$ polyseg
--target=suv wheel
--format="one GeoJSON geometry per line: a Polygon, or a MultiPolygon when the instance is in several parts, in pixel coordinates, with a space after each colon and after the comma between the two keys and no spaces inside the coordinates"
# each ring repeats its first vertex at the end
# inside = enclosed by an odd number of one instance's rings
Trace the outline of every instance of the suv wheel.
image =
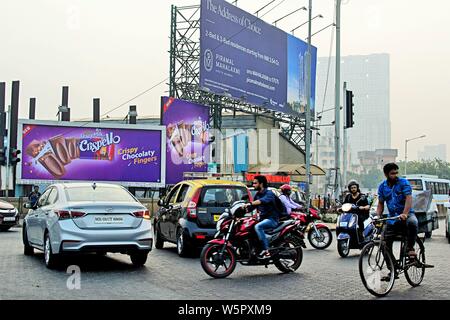
{"type": "Polygon", "coordinates": [[[163,249],[164,244],[164,240],[163,240],[159,230],[159,226],[156,224],[154,225],[155,243],[155,248],[158,249],[163,249]]]}
{"type": "Polygon", "coordinates": [[[141,267],[141,266],[145,265],[148,256],[148,252],[136,252],[130,254],[130,257],[133,265],[137,267],[141,267]]]}
{"type": "Polygon", "coordinates": [[[11,227],[12,226],[0,226],[0,231],[4,232],[8,231],[11,227]]]}
{"type": "Polygon", "coordinates": [[[58,266],[59,262],[59,257],[58,255],[53,253],[52,251],[50,238],[48,232],[47,232],[44,237],[44,261],[47,268],[52,269],[56,268],[58,266]]]}
{"type": "Polygon", "coordinates": [[[26,224],[24,224],[23,227],[22,235],[23,239],[24,251],[24,255],[29,256],[33,255],[34,253],[34,248],[31,246],[30,245],[28,240],[27,233],[26,224]]]}
{"type": "Polygon", "coordinates": [[[184,230],[185,229],[179,228],[177,232],[177,252],[180,257],[186,257],[189,255],[190,251],[189,245],[186,240],[187,240],[186,237],[184,230]]]}

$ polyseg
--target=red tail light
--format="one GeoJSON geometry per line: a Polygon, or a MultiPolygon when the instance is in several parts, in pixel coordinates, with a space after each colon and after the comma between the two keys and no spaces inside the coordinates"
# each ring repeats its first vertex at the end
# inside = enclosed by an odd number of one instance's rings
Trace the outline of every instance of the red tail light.
{"type": "Polygon", "coordinates": [[[195,193],[192,198],[187,207],[187,214],[188,218],[195,219],[197,218],[197,207],[199,202],[201,191],[200,187],[195,193]]]}
{"type": "Polygon", "coordinates": [[[77,211],[59,210],[58,210],[54,213],[58,216],[59,220],[71,219],[75,219],[80,218],[85,216],[86,214],[85,212],[77,211]]]}
{"type": "Polygon", "coordinates": [[[149,210],[145,210],[141,211],[137,211],[133,213],[134,216],[138,218],[142,218],[148,220],[150,220],[150,214],[149,210]]]}
{"type": "Polygon", "coordinates": [[[60,220],[70,219],[70,212],[68,211],[62,210],[55,211],[55,213],[58,217],[59,219],[60,220]]]}

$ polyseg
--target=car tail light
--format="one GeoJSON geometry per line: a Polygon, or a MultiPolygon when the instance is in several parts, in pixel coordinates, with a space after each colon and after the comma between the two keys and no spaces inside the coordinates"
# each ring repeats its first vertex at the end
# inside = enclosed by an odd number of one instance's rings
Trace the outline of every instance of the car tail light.
{"type": "Polygon", "coordinates": [[[149,210],[141,210],[143,211],[139,211],[133,212],[133,215],[138,218],[142,218],[148,220],[150,220],[150,214],[149,210]]]}
{"type": "Polygon", "coordinates": [[[188,218],[194,219],[197,218],[197,207],[199,202],[201,190],[200,187],[195,193],[192,198],[187,207],[187,214],[188,218]]]}
{"type": "Polygon", "coordinates": [[[77,211],[70,211],[71,218],[74,219],[83,217],[87,214],[85,212],[77,211]]]}
{"type": "Polygon", "coordinates": [[[87,213],[78,211],[60,210],[56,210],[55,213],[58,216],[59,220],[71,219],[75,219],[80,218],[85,216],[86,214],[87,213]]]}

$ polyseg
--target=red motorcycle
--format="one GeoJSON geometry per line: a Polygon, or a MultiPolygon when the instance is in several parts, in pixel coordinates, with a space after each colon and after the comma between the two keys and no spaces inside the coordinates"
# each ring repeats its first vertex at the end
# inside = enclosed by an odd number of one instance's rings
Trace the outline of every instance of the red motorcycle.
{"type": "MultiPolygon", "coordinates": [[[[284,222],[272,231],[266,232],[269,242],[269,246],[270,258],[260,258],[257,256],[261,249],[261,245],[254,228],[258,221],[255,217],[245,217],[247,210],[245,207],[246,201],[237,201],[221,215],[217,223],[217,232],[213,240],[209,241],[202,251],[200,258],[202,267],[207,274],[215,278],[224,278],[230,275],[235,269],[237,262],[245,266],[254,266],[259,265],[267,267],[270,264],[274,264],[281,272],[285,273],[294,272],[300,267],[303,257],[302,247],[305,248],[303,233],[299,230],[302,228],[301,221],[295,219],[284,222]]],[[[254,209],[250,207],[249,209],[250,213],[254,209]]]]}
{"type": "Polygon", "coordinates": [[[316,249],[323,250],[327,248],[331,245],[332,241],[332,234],[330,230],[326,224],[315,222],[321,219],[317,210],[313,208],[310,208],[309,214],[303,213],[305,212],[295,211],[291,212],[290,218],[296,219],[300,220],[302,228],[302,232],[307,235],[310,245],[316,249]]]}

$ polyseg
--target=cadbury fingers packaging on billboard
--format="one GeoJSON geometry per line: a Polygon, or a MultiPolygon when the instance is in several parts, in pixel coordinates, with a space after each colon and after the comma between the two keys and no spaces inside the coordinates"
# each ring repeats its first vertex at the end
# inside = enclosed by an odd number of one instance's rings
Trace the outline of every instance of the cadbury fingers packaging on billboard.
{"type": "Polygon", "coordinates": [[[26,184],[41,181],[51,181],[56,180],[73,181],[106,181],[122,182],[132,186],[150,186],[163,185],[162,146],[164,127],[142,127],[119,125],[110,128],[103,125],[96,127],[90,127],[76,126],[72,124],[64,125],[50,125],[40,121],[30,121],[22,125],[21,147],[23,151],[19,181],[26,184]]]}

